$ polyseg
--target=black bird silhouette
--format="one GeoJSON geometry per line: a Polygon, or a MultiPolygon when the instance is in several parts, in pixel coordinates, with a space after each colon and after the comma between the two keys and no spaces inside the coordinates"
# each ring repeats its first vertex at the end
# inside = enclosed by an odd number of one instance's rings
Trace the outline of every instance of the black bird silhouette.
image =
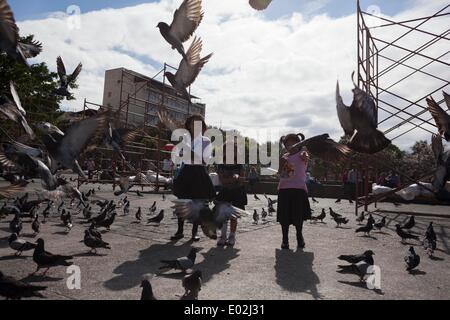
{"type": "Polygon", "coordinates": [[[29,242],[22,239],[19,239],[17,234],[13,232],[8,239],[9,244],[10,248],[16,251],[15,255],[20,255],[23,253],[22,252],[31,250],[35,248],[37,244],[29,242]]]}
{"type": "Polygon", "coordinates": [[[138,209],[136,213],[135,212],[135,216],[136,220],[141,221],[142,218],[141,207],[138,207],[138,209]]]}
{"type": "Polygon", "coordinates": [[[180,270],[184,272],[186,272],[186,270],[190,269],[194,266],[196,258],[196,255],[199,250],[198,248],[191,248],[191,249],[188,255],[174,260],[161,260],[160,262],[164,264],[164,265],[159,268],[160,270],[165,269],[169,269],[167,270],[173,269],[180,270]]]}
{"type": "Polygon", "coordinates": [[[16,214],[12,221],[11,221],[9,225],[10,231],[13,233],[17,233],[15,234],[20,235],[20,233],[23,227],[22,222],[22,221],[19,214],[16,214]]]}
{"type": "MultiPolygon", "coordinates": [[[[431,96],[426,99],[428,105],[428,109],[435,121],[439,131],[439,134],[445,137],[446,141],[450,141],[450,115],[447,114],[431,96]]],[[[450,97],[447,93],[443,92],[444,98],[448,108],[450,111],[450,97]]]]}
{"type": "Polygon", "coordinates": [[[343,217],[336,216],[334,217],[333,218],[337,225],[336,227],[338,227],[342,224],[346,225],[349,221],[348,219],[343,217]]]}
{"type": "Polygon", "coordinates": [[[425,237],[423,241],[423,246],[427,254],[430,258],[433,257],[434,251],[435,249],[436,251],[437,243],[437,239],[433,226],[433,222],[430,222],[430,223],[425,233],[425,237]]]}
{"type": "Polygon", "coordinates": [[[57,90],[56,88],[55,94],[69,98],[73,95],[68,91],[70,86],[75,82],[80,73],[82,69],[82,65],[80,62],[78,65],[75,69],[71,75],[67,75],[66,69],[63,61],[61,57],[59,55],[57,58],[57,69],[58,75],[60,79],[60,86],[57,90]]]}
{"type": "Polygon", "coordinates": [[[261,216],[262,220],[266,220],[266,218],[268,214],[265,210],[266,209],[262,208],[261,216]]]}
{"type": "Polygon", "coordinates": [[[428,227],[427,228],[425,237],[430,239],[436,241],[437,239],[433,226],[433,222],[430,222],[428,227]]]}
{"type": "Polygon", "coordinates": [[[152,213],[156,212],[157,207],[156,205],[156,201],[154,201],[152,205],[149,209],[150,212],[152,213]]]}
{"type": "Polygon", "coordinates": [[[254,224],[258,224],[259,220],[259,215],[256,209],[254,209],[253,218],[253,220],[254,224]]]}
{"type": "Polygon", "coordinates": [[[125,203],[123,209],[124,216],[125,214],[126,216],[129,212],[130,203],[129,201],[125,203]]]}
{"type": "Polygon", "coordinates": [[[89,230],[85,230],[84,240],[84,244],[88,247],[91,248],[90,252],[97,253],[97,249],[100,248],[111,249],[110,244],[104,241],[100,238],[95,237],[89,230]]]}
{"type": "Polygon", "coordinates": [[[358,88],[354,80],[354,71],[351,76],[354,84],[353,95],[354,93],[353,101],[350,107],[346,106],[343,101],[339,91],[339,83],[337,83],[336,90],[336,94],[337,112],[340,123],[344,131],[345,135],[349,137],[349,141],[347,145],[353,150],[358,152],[371,154],[379,152],[388,146],[391,142],[382,132],[377,129],[377,108],[371,96],[366,92],[358,88]]]}
{"type": "Polygon", "coordinates": [[[357,228],[355,231],[355,233],[359,233],[362,232],[366,235],[369,236],[371,231],[373,230],[373,223],[370,221],[368,221],[365,226],[357,228]]]}
{"type": "Polygon", "coordinates": [[[43,291],[48,287],[44,286],[40,286],[32,285],[5,275],[0,271],[0,295],[8,299],[19,300],[22,298],[28,298],[32,297],[45,298],[39,291],[43,291]]]}
{"type": "Polygon", "coordinates": [[[378,222],[374,223],[374,228],[380,231],[381,231],[381,229],[385,227],[386,223],[386,217],[382,217],[382,219],[378,222]]]}
{"type": "Polygon", "coordinates": [[[400,227],[403,229],[410,229],[414,227],[415,225],[415,221],[414,216],[410,216],[409,220],[402,226],[400,227]]]}
{"type": "Polygon", "coordinates": [[[342,260],[350,263],[353,264],[363,261],[371,265],[375,264],[374,263],[373,255],[375,255],[373,251],[371,250],[366,250],[364,253],[356,255],[340,255],[337,259],[342,260]]]}
{"type": "Polygon", "coordinates": [[[188,297],[193,300],[197,300],[198,299],[198,295],[201,289],[202,283],[202,272],[199,270],[195,270],[192,274],[188,275],[185,276],[182,281],[182,285],[185,290],[185,292],[183,296],[183,298],[187,298],[188,297]]]}
{"type": "Polygon", "coordinates": [[[396,233],[397,233],[400,238],[401,236],[401,242],[403,243],[405,239],[412,239],[419,240],[419,237],[415,235],[409,233],[405,231],[401,228],[400,224],[396,224],[396,233]]]}
{"type": "Polygon", "coordinates": [[[142,193],[138,190],[136,190],[136,192],[137,196],[142,197],[143,197],[142,193]]]}
{"type": "Polygon", "coordinates": [[[339,214],[333,211],[333,210],[330,206],[329,210],[330,216],[334,218],[339,217],[337,218],[342,218],[342,215],[339,214]]]}
{"type": "Polygon", "coordinates": [[[410,247],[407,254],[404,258],[407,268],[406,270],[410,272],[412,270],[417,267],[420,263],[420,256],[416,254],[416,253],[413,246],[410,246],[410,247]]]}
{"type": "Polygon", "coordinates": [[[375,220],[372,215],[373,214],[369,214],[368,220],[368,224],[369,223],[373,225],[375,224],[375,220]]]}
{"type": "Polygon", "coordinates": [[[362,223],[365,219],[365,214],[363,210],[358,217],[357,216],[356,220],[358,223],[362,223]]]}
{"type": "Polygon", "coordinates": [[[43,274],[44,276],[50,268],[58,266],[69,266],[74,263],[67,260],[72,260],[73,258],[72,256],[56,255],[49,252],[45,251],[45,246],[44,241],[41,237],[36,241],[37,245],[34,251],[33,256],[33,260],[37,265],[37,269],[32,273],[34,274],[42,268],[46,269],[43,274]]]}
{"type": "Polygon", "coordinates": [[[325,210],[326,209],[322,208],[321,214],[320,214],[317,216],[312,216],[311,219],[312,221],[316,221],[320,220],[322,223],[326,216],[326,214],[325,210]]]}
{"type": "Polygon", "coordinates": [[[202,20],[203,19],[202,4],[202,0],[184,0],[180,7],[175,11],[172,22],[170,26],[164,22],[159,22],[157,26],[159,29],[161,34],[167,42],[171,45],[172,49],[176,49],[181,54],[183,58],[187,60],[183,45],[183,43],[189,39],[193,34],[202,20]]]}
{"type": "Polygon", "coordinates": [[[36,216],[32,223],[32,230],[34,231],[35,235],[39,233],[40,231],[40,226],[39,217],[37,214],[36,216]]]}
{"type": "Polygon", "coordinates": [[[255,193],[254,195],[254,199],[256,200],[260,200],[260,199],[255,193]]]}
{"type": "Polygon", "coordinates": [[[161,210],[158,215],[149,219],[148,218],[148,223],[157,223],[159,224],[164,218],[164,210],[161,210]]]}
{"type": "Polygon", "coordinates": [[[104,227],[108,230],[110,230],[111,225],[114,223],[116,215],[116,211],[113,211],[110,215],[110,216],[101,221],[98,222],[97,221],[96,226],[100,227],[104,227]]]}
{"type": "Polygon", "coordinates": [[[141,282],[142,291],[140,300],[157,300],[153,293],[152,285],[151,284],[149,279],[148,278],[144,278],[141,282]]]}
{"type": "Polygon", "coordinates": [[[95,223],[93,222],[88,229],[89,233],[93,236],[97,238],[102,239],[102,236],[101,231],[100,233],[96,227],[95,223]]]}

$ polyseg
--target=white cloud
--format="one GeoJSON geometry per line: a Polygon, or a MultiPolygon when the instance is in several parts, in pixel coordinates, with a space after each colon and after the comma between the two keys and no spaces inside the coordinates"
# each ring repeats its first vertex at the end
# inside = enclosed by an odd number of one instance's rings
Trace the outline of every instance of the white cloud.
{"type": "MultiPolygon", "coordinates": [[[[351,103],[351,87],[350,74],[356,67],[356,15],[339,18],[331,18],[326,15],[318,15],[306,18],[305,12],[296,12],[276,20],[266,20],[262,14],[250,9],[246,1],[240,0],[204,1],[205,18],[197,32],[204,42],[204,54],[214,51],[214,55],[192,87],[193,94],[200,96],[207,105],[207,121],[211,124],[248,133],[255,129],[269,128],[285,133],[289,131],[302,131],[308,135],[328,132],[337,140],[342,133],[336,116],[334,97],[335,81],[339,78],[344,101],[351,103]]],[[[160,21],[170,22],[174,10],[180,2],[176,0],[162,0],[158,2],[120,9],[106,9],[81,15],[81,30],[68,30],[67,20],[58,14],[44,20],[25,21],[20,23],[22,34],[33,33],[44,45],[44,51],[37,60],[47,62],[51,69],[56,69],[55,59],[60,54],[63,58],[69,71],[81,60],[84,67],[79,80],[80,86],[76,93],[77,101],[67,103],[66,108],[81,109],[83,98],[101,104],[103,93],[103,76],[106,69],[123,67],[152,76],[159,71],[158,67],[143,63],[137,56],[177,66],[180,58],[161,37],[155,25],[160,21]]],[[[420,0],[406,12],[401,13],[393,19],[403,19],[433,13],[446,4],[444,0],[428,1],[420,0]]],[[[428,78],[415,77],[413,81],[395,88],[397,92],[415,99],[434,85],[428,78]]],[[[403,147],[410,146],[417,138],[429,138],[428,134],[419,130],[394,142],[403,147]]],[[[419,45],[431,37],[419,38],[414,34],[398,42],[403,46],[419,45]]],[[[441,32],[449,25],[442,19],[422,27],[427,31],[441,32]]],[[[437,66],[425,69],[428,73],[436,71],[446,79],[450,78],[449,67],[437,66]]],[[[436,56],[443,52],[445,42],[424,51],[425,54],[436,56]]],[[[386,81],[389,85],[409,70],[399,67],[386,81]]],[[[382,32],[383,39],[392,37],[403,30],[396,28],[391,28],[382,32]]],[[[403,53],[399,50],[385,50],[393,57],[403,53]]],[[[316,10],[327,1],[313,1],[317,5],[309,10],[316,10]]],[[[405,102],[395,101],[400,107],[405,102]]],[[[416,58],[412,63],[417,63],[422,59],[416,58]]]]}

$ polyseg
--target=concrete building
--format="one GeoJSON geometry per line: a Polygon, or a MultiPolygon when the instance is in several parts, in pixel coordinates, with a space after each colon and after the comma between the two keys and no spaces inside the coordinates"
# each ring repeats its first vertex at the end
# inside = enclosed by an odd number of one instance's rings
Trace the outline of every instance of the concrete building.
{"type": "Polygon", "coordinates": [[[170,86],[141,74],[124,68],[120,68],[105,71],[105,77],[103,101],[103,106],[110,107],[115,111],[121,106],[121,111],[120,116],[122,121],[128,124],[137,125],[155,126],[159,121],[157,114],[158,107],[161,106],[165,107],[172,118],[183,123],[188,116],[194,114],[200,114],[205,116],[205,104],[199,103],[199,98],[192,96],[192,105],[170,86]]]}

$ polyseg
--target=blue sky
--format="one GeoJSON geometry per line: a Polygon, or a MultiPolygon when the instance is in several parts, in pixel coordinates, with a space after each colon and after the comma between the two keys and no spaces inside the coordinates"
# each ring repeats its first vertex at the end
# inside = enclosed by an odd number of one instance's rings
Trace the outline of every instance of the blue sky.
{"type": "MultiPolygon", "coordinates": [[[[65,12],[67,7],[74,4],[78,5],[84,13],[105,8],[119,8],[131,6],[144,3],[156,2],[156,0],[151,1],[135,0],[56,0],[38,0],[34,1],[22,0],[8,0],[13,9],[17,20],[21,21],[25,20],[46,18],[52,12],[61,11],[65,12]]],[[[326,13],[332,17],[337,17],[349,15],[354,13],[356,1],[348,0],[274,0],[269,8],[265,13],[269,19],[275,19],[284,15],[290,14],[294,11],[303,12],[311,6],[316,9],[313,14],[326,13]]],[[[384,14],[392,15],[405,9],[412,3],[412,0],[361,0],[361,8],[366,9],[370,6],[378,6],[384,14]]],[[[223,1],[221,0],[205,0],[208,1],[223,1]]]]}

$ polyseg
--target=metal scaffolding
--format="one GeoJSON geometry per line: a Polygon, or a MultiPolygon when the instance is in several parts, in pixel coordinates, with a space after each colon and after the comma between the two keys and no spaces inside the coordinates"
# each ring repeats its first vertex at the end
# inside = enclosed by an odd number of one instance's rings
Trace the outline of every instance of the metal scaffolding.
{"type": "MultiPolygon", "coordinates": [[[[436,124],[428,111],[425,99],[430,96],[437,98],[438,104],[445,103],[440,91],[450,88],[450,63],[448,62],[450,33],[449,23],[443,25],[445,30],[437,30],[436,22],[446,20],[450,14],[450,3],[431,15],[399,21],[395,21],[384,16],[363,11],[358,0],[357,5],[357,82],[359,87],[367,92],[374,100],[377,107],[377,121],[379,129],[392,141],[413,133],[418,129],[430,134],[437,133],[436,124]],[[419,92],[408,91],[409,83],[422,83],[419,92]]],[[[360,169],[364,174],[363,197],[359,198],[360,193],[357,187],[356,198],[363,201],[355,201],[355,213],[358,214],[358,208],[364,206],[366,211],[369,204],[377,200],[369,200],[368,191],[369,169],[366,158],[360,169]]],[[[414,180],[403,175],[409,183],[414,180]]]]}

